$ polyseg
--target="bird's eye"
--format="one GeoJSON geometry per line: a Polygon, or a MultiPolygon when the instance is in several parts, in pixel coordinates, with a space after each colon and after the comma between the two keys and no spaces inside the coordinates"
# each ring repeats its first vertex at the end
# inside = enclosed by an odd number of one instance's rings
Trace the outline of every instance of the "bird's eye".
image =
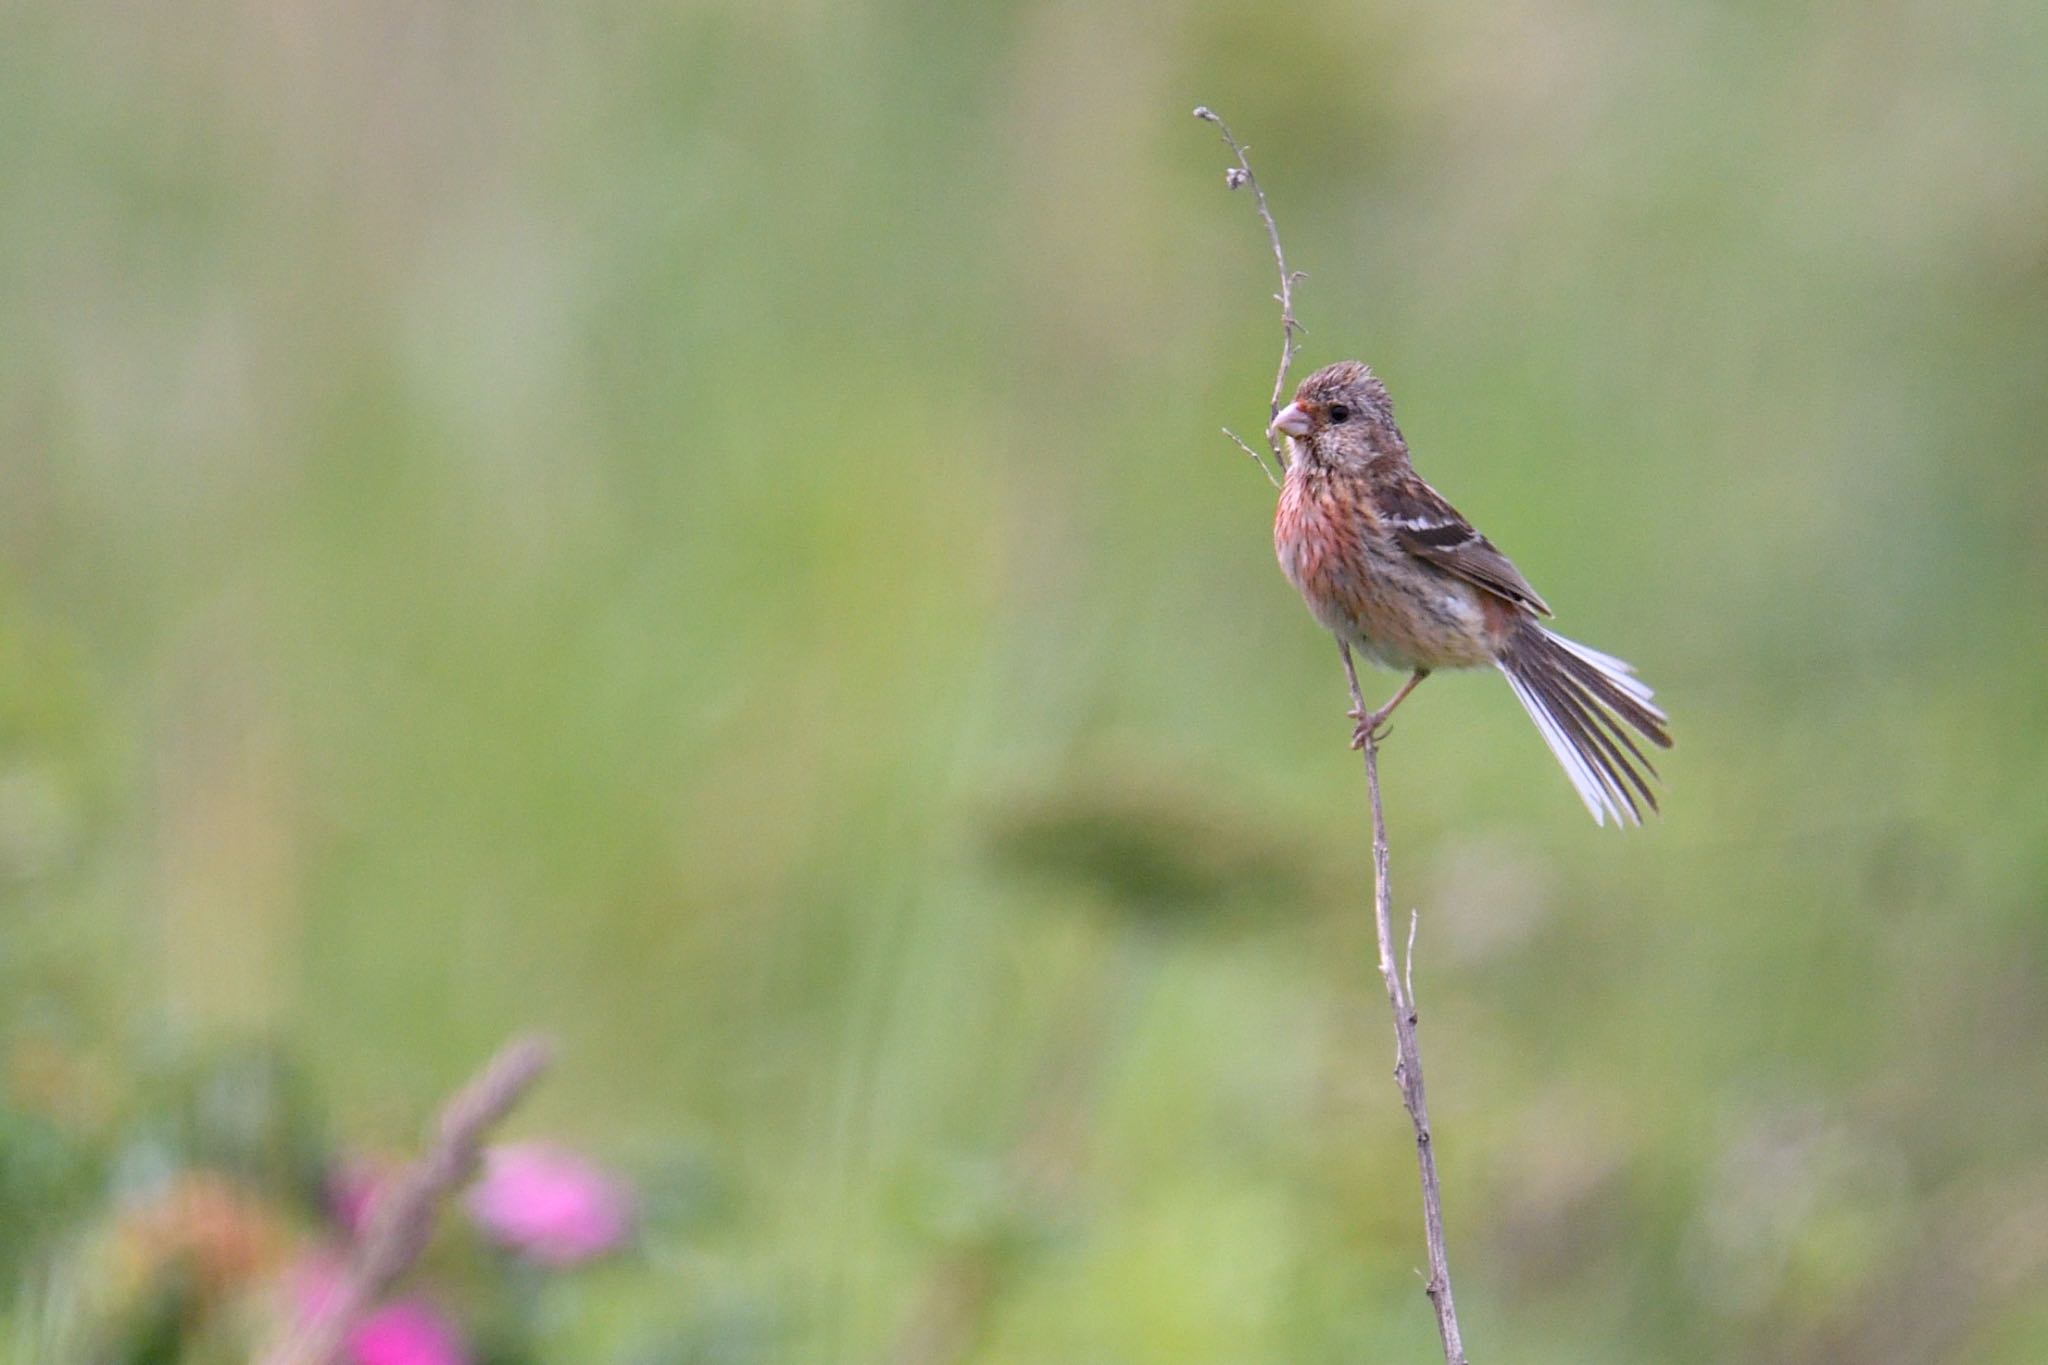
{"type": "Polygon", "coordinates": [[[1349,420],[1351,413],[1350,408],[1341,404],[1331,406],[1328,410],[1329,421],[1334,424],[1340,424],[1349,420]]]}

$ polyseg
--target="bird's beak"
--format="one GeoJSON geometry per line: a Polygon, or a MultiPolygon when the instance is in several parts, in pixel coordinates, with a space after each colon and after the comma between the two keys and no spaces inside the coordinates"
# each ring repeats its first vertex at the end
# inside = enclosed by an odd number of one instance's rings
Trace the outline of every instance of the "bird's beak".
{"type": "Polygon", "coordinates": [[[1291,437],[1304,438],[1310,433],[1312,426],[1310,415],[1299,403],[1291,403],[1280,411],[1271,424],[1271,430],[1283,433],[1291,437]]]}

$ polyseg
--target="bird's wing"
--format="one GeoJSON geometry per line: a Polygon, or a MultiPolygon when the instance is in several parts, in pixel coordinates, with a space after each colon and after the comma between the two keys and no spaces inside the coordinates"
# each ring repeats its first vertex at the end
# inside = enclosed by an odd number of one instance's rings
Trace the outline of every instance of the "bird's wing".
{"type": "Polygon", "coordinates": [[[1501,597],[1547,617],[1553,613],[1506,556],[1472,526],[1449,503],[1419,478],[1410,473],[1382,484],[1377,491],[1378,511],[1399,545],[1413,555],[1501,597]]]}

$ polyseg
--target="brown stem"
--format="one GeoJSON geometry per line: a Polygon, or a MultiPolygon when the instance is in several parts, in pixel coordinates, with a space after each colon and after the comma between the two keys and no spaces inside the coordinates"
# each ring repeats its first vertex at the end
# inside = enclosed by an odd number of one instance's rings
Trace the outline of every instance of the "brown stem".
{"type": "MultiPolygon", "coordinates": [[[[1298,336],[1304,330],[1293,315],[1293,286],[1305,277],[1288,269],[1278,230],[1265,196],[1248,161],[1247,150],[1235,138],[1226,122],[1206,106],[1198,106],[1193,112],[1196,118],[1215,124],[1238,165],[1225,174],[1228,188],[1249,187],[1254,193],[1256,209],[1264,225],[1279,274],[1280,288],[1276,298],[1281,306],[1283,344],[1270,401],[1265,438],[1277,468],[1283,472],[1288,465],[1284,449],[1273,434],[1269,423],[1278,416],[1286,389],[1287,376],[1299,349],[1298,336]]],[[[1227,427],[1224,432],[1250,454],[1250,448],[1227,427]]],[[[1268,479],[1276,477],[1269,470],[1268,479]]]]}
{"type": "Polygon", "coordinates": [[[552,1046],[544,1039],[529,1036],[506,1045],[443,1109],[423,1155],[403,1171],[375,1202],[368,1225],[354,1242],[340,1282],[308,1320],[284,1331],[280,1339],[258,1357],[260,1365],[331,1365],[350,1333],[415,1262],[429,1240],[440,1203],[475,1172],[484,1139],[540,1077],[552,1060],[552,1046]]]}
{"type": "MultiPolygon", "coordinates": [[[[1440,1191],[1417,1032],[1418,1015],[1412,989],[1413,934],[1416,921],[1411,920],[1407,977],[1397,967],[1390,911],[1389,852],[1377,765],[1378,734],[1369,731],[1362,746],[1373,825],[1374,905],[1380,969],[1393,1014],[1397,1046],[1395,1077],[1415,1131],[1430,1271],[1425,1290],[1435,1309],[1447,1365],[1468,1365],[1455,1310],[1448,1263],[1440,1191]]],[[[1349,645],[1339,644],[1354,706],[1363,713],[1365,705],[1349,645]]]]}

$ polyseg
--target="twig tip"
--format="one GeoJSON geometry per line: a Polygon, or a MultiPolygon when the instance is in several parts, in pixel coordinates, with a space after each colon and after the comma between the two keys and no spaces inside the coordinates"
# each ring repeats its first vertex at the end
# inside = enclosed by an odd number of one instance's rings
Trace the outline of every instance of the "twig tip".
{"type": "Polygon", "coordinates": [[[554,1061],[558,1051],[558,1041],[550,1034],[536,1032],[520,1036],[508,1044],[501,1054],[508,1060],[516,1059],[525,1066],[545,1067],[554,1061]]]}

